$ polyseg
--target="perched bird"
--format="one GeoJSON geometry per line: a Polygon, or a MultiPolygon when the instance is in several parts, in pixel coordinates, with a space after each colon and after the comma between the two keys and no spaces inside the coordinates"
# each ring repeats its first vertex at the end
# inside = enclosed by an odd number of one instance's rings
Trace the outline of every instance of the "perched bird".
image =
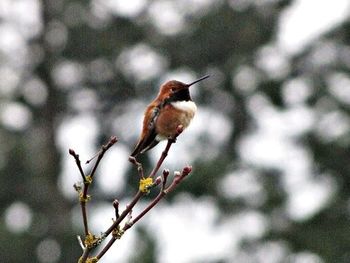
{"type": "Polygon", "coordinates": [[[155,146],[162,140],[171,138],[176,134],[176,130],[181,125],[184,129],[189,125],[195,114],[197,109],[196,104],[192,101],[189,90],[192,85],[209,77],[209,75],[200,78],[189,84],[186,84],[179,81],[173,80],[167,82],[160,87],[160,90],[157,96],[147,107],[144,114],[143,127],[141,135],[137,144],[131,156],[136,157],[138,154],[146,152],[155,146]]]}

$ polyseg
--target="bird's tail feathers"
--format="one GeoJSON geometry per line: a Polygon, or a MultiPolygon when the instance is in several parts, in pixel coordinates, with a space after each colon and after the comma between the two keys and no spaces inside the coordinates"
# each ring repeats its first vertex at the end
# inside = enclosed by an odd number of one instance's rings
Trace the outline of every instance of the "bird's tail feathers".
{"type": "Polygon", "coordinates": [[[159,141],[155,139],[152,141],[147,145],[145,145],[145,141],[140,141],[136,146],[133,152],[132,152],[130,156],[135,157],[136,157],[140,154],[142,154],[156,146],[159,142],[159,141]]]}

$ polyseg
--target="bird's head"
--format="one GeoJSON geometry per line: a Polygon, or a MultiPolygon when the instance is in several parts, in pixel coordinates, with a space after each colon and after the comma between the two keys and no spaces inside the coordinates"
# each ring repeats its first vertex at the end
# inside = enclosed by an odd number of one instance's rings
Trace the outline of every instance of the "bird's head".
{"type": "Polygon", "coordinates": [[[180,96],[180,97],[187,96],[187,94],[189,98],[189,87],[190,87],[196,83],[210,77],[207,75],[205,76],[200,78],[188,84],[186,84],[176,80],[172,80],[167,82],[162,85],[160,89],[159,96],[163,98],[168,98],[180,96]]]}

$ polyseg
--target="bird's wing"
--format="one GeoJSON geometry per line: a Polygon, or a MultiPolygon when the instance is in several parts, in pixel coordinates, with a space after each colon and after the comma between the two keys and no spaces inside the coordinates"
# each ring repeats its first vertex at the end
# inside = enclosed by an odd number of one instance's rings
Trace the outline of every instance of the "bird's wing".
{"type": "Polygon", "coordinates": [[[157,105],[150,113],[150,117],[146,116],[145,115],[145,120],[143,124],[143,133],[142,133],[144,136],[140,138],[140,139],[131,155],[131,156],[136,157],[138,154],[143,153],[157,145],[159,141],[156,140],[156,133],[155,124],[160,112],[160,109],[161,105],[157,105]],[[148,120],[147,122],[145,121],[148,120]]]}

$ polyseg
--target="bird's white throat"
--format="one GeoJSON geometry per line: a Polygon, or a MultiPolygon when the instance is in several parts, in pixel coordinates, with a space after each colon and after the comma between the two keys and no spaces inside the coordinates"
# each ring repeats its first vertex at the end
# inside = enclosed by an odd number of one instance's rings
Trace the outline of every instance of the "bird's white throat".
{"type": "Polygon", "coordinates": [[[196,114],[197,108],[196,104],[192,101],[176,101],[171,103],[175,108],[189,113],[192,115],[196,114]]]}

